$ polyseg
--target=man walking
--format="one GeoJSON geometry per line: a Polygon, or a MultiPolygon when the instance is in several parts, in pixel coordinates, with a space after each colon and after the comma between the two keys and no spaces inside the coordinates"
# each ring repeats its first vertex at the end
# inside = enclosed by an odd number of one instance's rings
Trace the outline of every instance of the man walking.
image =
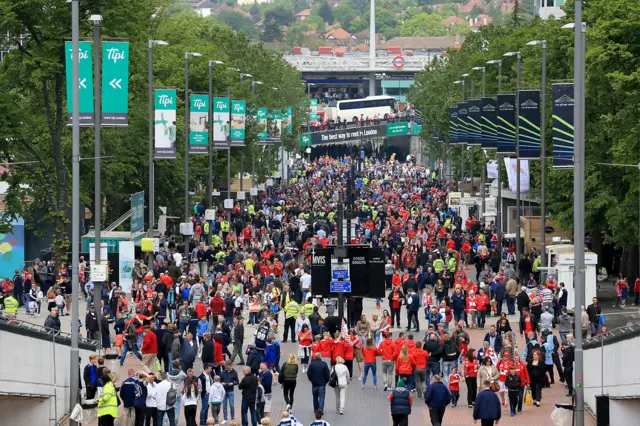
{"type": "Polygon", "coordinates": [[[175,406],[177,398],[177,391],[173,388],[172,384],[168,379],[167,374],[163,372],[160,376],[162,380],[159,384],[156,385],[156,391],[155,389],[157,408],[156,419],[156,424],[161,425],[166,414],[169,420],[169,426],[176,426],[175,406]]]}
{"type": "Polygon", "coordinates": [[[477,423],[477,420],[481,420],[481,426],[492,426],[501,419],[501,410],[500,401],[497,395],[490,388],[490,381],[485,381],[482,385],[483,389],[477,396],[473,412],[474,423],[477,423]]]}
{"type": "Polygon", "coordinates": [[[598,333],[599,327],[600,325],[599,320],[599,316],[602,312],[598,300],[595,296],[592,300],[592,304],[588,305],[586,312],[589,318],[590,327],[591,331],[591,337],[595,337],[598,333]]]}
{"type": "Polygon", "coordinates": [[[407,295],[407,327],[406,331],[411,331],[412,324],[416,325],[415,326],[415,331],[419,332],[418,312],[419,308],[419,302],[418,297],[414,289],[411,287],[407,289],[408,294],[407,295]]]}
{"type": "Polygon", "coordinates": [[[135,422],[135,409],[134,404],[136,396],[136,386],[137,380],[134,376],[135,372],[133,369],[128,369],[128,378],[123,381],[120,390],[120,398],[122,402],[124,410],[123,422],[122,426],[134,426],[135,422]]]}
{"type": "Polygon", "coordinates": [[[240,359],[239,365],[244,365],[244,360],[242,352],[243,343],[244,339],[244,327],[242,323],[242,317],[234,317],[233,322],[231,329],[231,341],[233,345],[233,350],[230,358],[229,359],[232,363],[235,359],[237,355],[240,359]]]}
{"type": "Polygon", "coordinates": [[[313,405],[314,411],[320,411],[324,412],[324,405],[326,386],[329,381],[330,375],[329,369],[326,363],[322,359],[320,353],[316,353],[313,360],[310,364],[307,371],[307,376],[312,385],[313,405]]]}
{"type": "Polygon", "coordinates": [[[393,421],[393,426],[408,426],[408,417],[411,413],[411,409],[413,400],[410,392],[405,386],[405,379],[400,379],[397,383],[397,387],[393,390],[389,396],[391,414],[393,421]]]}
{"type": "Polygon", "coordinates": [[[233,369],[231,360],[227,360],[225,363],[225,369],[221,371],[220,378],[225,391],[225,395],[223,401],[223,425],[227,422],[228,418],[227,405],[229,408],[231,422],[235,419],[234,391],[234,387],[239,384],[239,380],[237,372],[233,369]]]}
{"type": "Polygon", "coordinates": [[[252,373],[251,369],[248,367],[244,367],[243,372],[244,376],[238,387],[242,392],[241,412],[242,422],[242,426],[248,426],[248,421],[247,410],[250,412],[252,425],[257,426],[256,399],[258,384],[256,375],[252,373]]]}
{"type": "Polygon", "coordinates": [[[425,396],[425,402],[429,408],[429,412],[432,426],[441,426],[447,405],[451,402],[451,394],[449,390],[442,381],[442,378],[438,375],[434,375],[431,383],[428,387],[425,396]]]}
{"type": "Polygon", "coordinates": [[[151,329],[149,324],[144,325],[144,332],[145,330],[142,346],[142,361],[143,365],[147,368],[148,372],[154,372],[156,367],[157,355],[158,344],[157,343],[157,338],[155,334],[151,329]]]}

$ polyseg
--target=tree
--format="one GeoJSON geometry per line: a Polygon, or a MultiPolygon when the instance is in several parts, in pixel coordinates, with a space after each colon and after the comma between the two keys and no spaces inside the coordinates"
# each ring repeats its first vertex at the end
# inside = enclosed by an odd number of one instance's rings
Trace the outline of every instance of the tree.
{"type": "Polygon", "coordinates": [[[341,3],[336,7],[334,9],[334,16],[336,21],[344,28],[350,31],[349,25],[356,16],[356,11],[347,3],[341,3]]]}
{"type": "Polygon", "coordinates": [[[322,0],[314,4],[314,10],[318,4],[317,13],[327,24],[332,25],[334,21],[334,17],[332,9],[329,5],[327,0],[322,0]]]}
{"type": "Polygon", "coordinates": [[[277,22],[275,18],[272,17],[265,21],[264,30],[262,37],[264,41],[268,42],[282,39],[282,29],[281,25],[277,22]]]}
{"type": "Polygon", "coordinates": [[[236,11],[230,10],[223,10],[216,16],[216,21],[227,24],[235,31],[241,32],[245,33],[248,37],[253,38],[258,38],[258,31],[255,26],[253,22],[243,14],[236,11]]]}
{"type": "Polygon", "coordinates": [[[438,15],[431,15],[424,13],[422,13],[407,20],[401,28],[399,33],[403,36],[441,36],[446,35],[446,30],[443,23],[438,15]]]}
{"type": "Polygon", "coordinates": [[[283,26],[287,26],[295,20],[295,16],[292,9],[286,7],[280,4],[274,4],[270,5],[268,9],[265,9],[264,18],[265,22],[269,22],[273,19],[278,25],[283,26]]]}
{"type": "Polygon", "coordinates": [[[473,32],[472,28],[468,23],[454,22],[451,27],[450,32],[454,34],[459,33],[463,35],[467,35],[473,32]]]}
{"type": "Polygon", "coordinates": [[[449,3],[448,3],[444,5],[438,10],[438,14],[439,14],[441,18],[445,19],[451,16],[457,16],[458,12],[458,9],[455,4],[449,3]]]}

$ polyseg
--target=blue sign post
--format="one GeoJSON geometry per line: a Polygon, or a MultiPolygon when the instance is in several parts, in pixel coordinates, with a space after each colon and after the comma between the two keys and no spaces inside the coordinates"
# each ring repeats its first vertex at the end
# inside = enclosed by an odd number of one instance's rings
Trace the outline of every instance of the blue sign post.
{"type": "Polygon", "coordinates": [[[330,284],[330,292],[337,293],[350,293],[351,291],[351,282],[349,281],[331,281],[330,284]]]}
{"type": "Polygon", "coordinates": [[[358,189],[363,189],[364,187],[364,183],[362,179],[358,178],[355,182],[355,187],[358,189]]]}
{"type": "Polygon", "coordinates": [[[365,158],[365,151],[361,150],[360,153],[360,158],[363,159],[365,158]]]}

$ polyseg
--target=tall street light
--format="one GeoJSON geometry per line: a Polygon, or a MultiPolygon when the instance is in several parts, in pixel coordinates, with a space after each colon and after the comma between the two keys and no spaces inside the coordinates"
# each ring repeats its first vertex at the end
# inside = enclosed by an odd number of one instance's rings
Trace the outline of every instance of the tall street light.
{"type": "MultiPolygon", "coordinates": [[[[533,46],[540,45],[542,49],[541,78],[542,82],[541,87],[541,131],[540,135],[541,159],[541,238],[540,246],[541,266],[546,267],[546,243],[545,239],[546,203],[545,191],[546,169],[546,53],[547,45],[546,40],[534,40],[527,43],[528,46],[533,46]]],[[[540,275],[540,282],[544,282],[545,272],[543,268],[540,275]]]]}
{"type": "MultiPolygon", "coordinates": [[[[155,182],[154,145],[154,109],[153,86],[153,45],[164,46],[169,44],[165,41],[161,40],[148,40],[148,139],[149,189],[149,201],[148,222],[149,224],[148,237],[152,239],[155,222],[154,212],[155,208],[154,204],[155,182]]],[[[148,267],[152,272],[154,263],[153,258],[153,253],[149,253],[148,267]]]]}
{"type": "MultiPolygon", "coordinates": [[[[94,56],[94,75],[96,82],[94,85],[94,147],[95,151],[94,166],[95,170],[94,187],[94,245],[95,249],[93,262],[97,265],[101,265],[101,222],[102,208],[101,183],[101,83],[101,58],[100,26],[103,18],[99,15],[91,15],[89,20],[93,22],[94,36],[93,48],[94,56]]],[[[102,281],[98,279],[94,279],[94,294],[100,295],[98,300],[101,300],[102,290],[102,281]]],[[[96,311],[96,321],[101,325],[102,310],[98,303],[96,311]]],[[[97,335],[98,349],[102,348],[101,330],[99,326],[97,335]]]]}
{"type": "MultiPolygon", "coordinates": [[[[240,165],[240,191],[243,191],[244,181],[243,183],[244,171],[244,154],[245,153],[241,152],[240,165]]],[[[240,76],[240,80],[241,86],[243,81],[245,77],[246,78],[252,79],[254,75],[246,73],[241,73],[240,76]]],[[[253,83],[253,79],[252,82],[252,88],[255,87],[253,83]]]]}
{"type": "MultiPolygon", "coordinates": [[[[464,198],[464,174],[465,160],[464,155],[466,147],[466,143],[464,141],[460,143],[461,149],[461,177],[460,182],[459,189],[461,193],[461,198],[464,198]]],[[[464,102],[465,98],[465,79],[454,81],[454,84],[461,84],[461,102],[464,102]]],[[[467,77],[469,74],[463,74],[462,77],[467,77]]]]}
{"type": "MultiPolygon", "coordinates": [[[[485,164],[482,164],[481,171],[481,181],[482,213],[486,216],[485,184],[486,176],[486,168],[485,164]]],[[[482,73],[482,97],[486,97],[486,67],[482,66],[472,67],[472,70],[476,71],[480,70],[482,73]]]]}
{"type": "Polygon", "coordinates": [[[520,198],[521,200],[520,177],[520,167],[519,144],[519,97],[520,85],[521,63],[521,54],[518,50],[514,52],[506,52],[503,56],[508,57],[515,56],[517,64],[516,67],[516,101],[515,118],[516,122],[515,131],[516,153],[516,169],[517,167],[516,180],[517,193],[516,200],[516,216],[517,220],[516,233],[516,258],[519,263],[521,256],[521,235],[520,231],[521,227],[520,219],[521,213],[520,198]]]}
{"type": "MultiPolygon", "coordinates": [[[[471,183],[470,196],[475,196],[474,185],[474,146],[470,144],[468,148],[470,152],[470,181],[471,183]]],[[[471,91],[469,99],[475,99],[475,80],[472,78],[470,78],[470,91],[471,91]]],[[[470,77],[470,73],[466,73],[462,75],[464,78],[470,77]]]]}
{"type": "MultiPolygon", "coordinates": [[[[252,188],[256,188],[257,184],[256,173],[256,157],[255,153],[253,154],[252,155],[252,188]]],[[[256,85],[261,85],[265,84],[261,81],[258,81],[252,80],[252,94],[255,101],[256,89],[256,85]]]]}
{"type": "MultiPolygon", "coordinates": [[[[227,187],[228,185],[227,192],[227,199],[231,199],[231,141],[229,135],[229,139],[227,142],[227,187]]],[[[229,103],[229,107],[231,104],[231,85],[229,85],[227,89],[227,96],[229,103]]],[[[241,73],[241,70],[237,68],[227,68],[227,70],[236,72],[241,73]]],[[[242,83],[242,74],[239,75],[242,83]]]]}
{"type": "MultiPolygon", "coordinates": [[[[184,56],[185,62],[185,124],[184,128],[185,142],[184,152],[185,160],[185,196],[184,207],[185,223],[189,223],[190,219],[189,212],[189,111],[190,107],[189,102],[189,56],[200,57],[202,54],[195,52],[185,52],[184,56]]],[[[184,258],[188,260],[189,250],[189,236],[185,235],[184,242],[184,258]]]]}
{"type": "MultiPolygon", "coordinates": [[[[501,169],[502,155],[497,149],[497,184],[496,217],[496,233],[498,237],[498,252],[502,255],[502,207],[501,190],[502,186],[501,177],[501,169]]],[[[498,64],[498,94],[501,94],[502,82],[502,60],[491,60],[486,63],[489,65],[498,64]]]]}
{"type": "MultiPolygon", "coordinates": [[[[309,112],[306,122],[307,120],[307,134],[309,137],[309,148],[308,161],[311,162],[311,139],[310,130],[311,114],[311,110],[309,110],[309,112]]],[[[313,86],[316,84],[309,82],[306,83],[307,87],[307,96],[309,100],[309,102],[311,102],[310,91],[311,86],[313,86]]]]}
{"type": "Polygon", "coordinates": [[[209,87],[208,100],[209,104],[208,113],[208,169],[207,192],[207,208],[212,208],[212,196],[213,184],[212,180],[213,168],[213,98],[213,65],[224,65],[224,62],[216,60],[209,60],[208,64],[209,78],[209,87]]]}
{"type": "MultiPolygon", "coordinates": [[[[79,356],[78,341],[79,331],[78,327],[79,313],[79,243],[80,237],[79,233],[80,219],[80,143],[79,108],[80,104],[79,87],[79,0],[72,0],[72,92],[72,223],[72,285],[74,290],[72,294],[72,301],[70,365],[70,383],[79,383],[79,356]]],[[[78,386],[69,386],[69,411],[73,410],[79,399],[78,386]]],[[[77,422],[71,420],[70,425],[76,426],[77,422]]]]}
{"type": "MultiPolygon", "coordinates": [[[[585,233],[584,212],[585,138],[585,69],[586,37],[586,23],[582,22],[582,0],[575,0],[575,22],[562,27],[574,30],[574,133],[574,269],[575,306],[577,310],[585,304],[585,274],[584,241],[585,233]]],[[[575,410],[576,426],[584,426],[584,395],[583,382],[584,366],[582,338],[580,331],[580,325],[576,323],[575,342],[575,410]]]]}

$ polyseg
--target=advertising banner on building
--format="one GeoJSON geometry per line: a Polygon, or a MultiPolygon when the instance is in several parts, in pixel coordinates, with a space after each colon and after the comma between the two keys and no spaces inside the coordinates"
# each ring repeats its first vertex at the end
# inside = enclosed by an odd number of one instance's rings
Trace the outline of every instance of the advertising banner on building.
{"type": "Polygon", "coordinates": [[[231,146],[244,146],[246,118],[246,101],[242,100],[233,100],[231,103],[231,146]]]}
{"type": "Polygon", "coordinates": [[[190,99],[189,122],[190,120],[189,131],[189,154],[208,154],[208,133],[209,125],[208,121],[209,105],[208,95],[191,95],[190,99]]]}
{"type": "Polygon", "coordinates": [[[128,125],[128,101],[129,95],[128,90],[129,68],[129,43],[118,41],[106,41],[102,43],[102,95],[101,103],[102,115],[102,125],[107,126],[124,126],[128,125]]]}
{"type": "Polygon", "coordinates": [[[482,138],[481,115],[481,111],[482,105],[480,99],[473,99],[468,101],[468,114],[467,118],[468,136],[468,144],[474,146],[480,146],[482,138]]]}
{"type": "Polygon", "coordinates": [[[135,245],[134,241],[121,241],[118,243],[119,269],[119,280],[118,284],[127,294],[130,292],[133,281],[133,271],[135,264],[135,245]]]}
{"type": "Polygon", "coordinates": [[[317,115],[318,107],[318,100],[316,99],[311,99],[310,106],[310,117],[309,117],[311,121],[314,121],[318,119],[318,113],[317,115]]]}
{"type": "Polygon", "coordinates": [[[267,145],[267,124],[268,108],[258,108],[257,113],[257,119],[260,129],[258,132],[258,145],[267,145]]]}
{"type": "Polygon", "coordinates": [[[497,104],[495,98],[487,97],[482,98],[482,113],[481,117],[482,131],[482,138],[481,142],[484,149],[497,149],[497,104]]]}
{"type": "Polygon", "coordinates": [[[518,93],[519,113],[519,125],[518,129],[519,135],[519,157],[522,159],[540,159],[540,90],[523,90],[518,93]]]}
{"type": "Polygon", "coordinates": [[[456,107],[449,107],[449,142],[452,144],[456,144],[458,141],[458,112],[456,107]]]}
{"type": "Polygon", "coordinates": [[[497,152],[501,154],[515,154],[515,132],[516,128],[515,123],[515,94],[500,94],[497,99],[498,108],[497,115],[497,152]]]}
{"type": "MultiPolygon", "coordinates": [[[[509,187],[512,192],[515,193],[517,192],[517,159],[513,158],[505,157],[504,160],[505,167],[507,171],[509,187]]],[[[520,160],[520,192],[522,193],[529,192],[530,188],[529,160],[520,160]]]]}
{"type": "Polygon", "coordinates": [[[466,102],[458,103],[458,143],[468,143],[469,139],[468,126],[467,119],[468,121],[468,105],[466,102]]]}
{"type": "Polygon", "coordinates": [[[365,138],[384,137],[391,137],[410,136],[409,126],[407,122],[383,124],[375,126],[357,127],[330,131],[320,132],[314,132],[309,134],[311,138],[310,141],[312,145],[316,145],[328,143],[336,143],[365,138]]]}
{"type": "Polygon", "coordinates": [[[155,91],[155,118],[154,123],[155,145],[155,158],[160,159],[176,159],[176,91],[163,89],[155,91]]]}
{"type": "Polygon", "coordinates": [[[491,179],[496,179],[498,176],[498,164],[496,160],[489,160],[487,164],[487,177],[491,179]]]}
{"type": "Polygon", "coordinates": [[[65,59],[67,105],[68,117],[68,125],[72,125],[73,103],[73,98],[72,93],[74,84],[77,84],[79,89],[79,124],[82,126],[90,126],[94,125],[94,110],[93,67],[92,43],[88,41],[79,41],[79,75],[78,82],[73,82],[72,52],[73,54],[72,42],[65,42],[65,59]]]}
{"type": "Polygon", "coordinates": [[[144,217],[145,195],[145,191],[141,191],[131,195],[130,199],[131,203],[131,233],[139,232],[144,229],[144,217]]]}
{"type": "Polygon", "coordinates": [[[552,84],[552,97],[553,101],[552,108],[553,130],[552,129],[553,151],[553,168],[571,168],[574,164],[574,142],[575,138],[574,127],[574,83],[552,84]]]}
{"type": "Polygon", "coordinates": [[[226,149],[229,147],[230,127],[230,102],[229,98],[214,98],[213,103],[213,143],[214,149],[226,149]]]}

